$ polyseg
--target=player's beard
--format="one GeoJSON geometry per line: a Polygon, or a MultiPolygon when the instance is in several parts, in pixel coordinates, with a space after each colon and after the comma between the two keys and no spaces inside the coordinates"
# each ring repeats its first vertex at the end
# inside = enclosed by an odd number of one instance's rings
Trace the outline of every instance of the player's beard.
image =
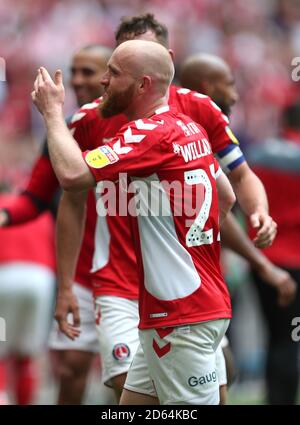
{"type": "Polygon", "coordinates": [[[228,117],[230,116],[231,112],[231,105],[226,104],[221,102],[218,102],[217,104],[220,108],[223,113],[224,114],[228,117]]]}
{"type": "Polygon", "coordinates": [[[134,95],[134,83],[127,88],[127,89],[122,92],[111,94],[104,100],[100,103],[99,107],[101,114],[103,118],[108,118],[126,111],[131,102],[134,95]]]}

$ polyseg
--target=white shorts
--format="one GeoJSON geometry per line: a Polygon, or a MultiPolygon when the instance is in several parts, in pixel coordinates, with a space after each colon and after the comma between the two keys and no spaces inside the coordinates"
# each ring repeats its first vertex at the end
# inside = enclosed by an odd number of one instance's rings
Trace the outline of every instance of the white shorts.
{"type": "Polygon", "coordinates": [[[5,320],[6,332],[6,341],[0,341],[0,353],[1,357],[11,354],[17,354],[31,356],[38,355],[45,348],[49,334],[54,303],[55,281],[55,277],[53,271],[47,267],[39,264],[18,262],[13,262],[0,265],[0,317],[5,320]]]}
{"type": "Polygon", "coordinates": [[[95,353],[99,353],[99,346],[95,320],[94,303],[92,292],[78,283],[74,283],[73,290],[77,298],[79,307],[80,321],[81,321],[80,328],[81,332],[79,337],[74,340],[70,339],[60,331],[57,323],[54,319],[49,341],[49,348],[53,350],[75,350],[95,353]]]}
{"type": "Polygon", "coordinates": [[[216,364],[215,352],[229,324],[229,318],[171,328],[140,330],[139,334],[141,343],[128,373],[124,388],[128,390],[152,396],[158,397],[160,404],[191,404],[195,405],[219,404],[219,385],[216,364]]]}
{"type": "Polygon", "coordinates": [[[228,385],[227,384],[227,375],[225,358],[223,353],[222,342],[221,340],[221,342],[217,348],[216,353],[216,369],[218,377],[219,385],[220,386],[228,385]]]}
{"type": "Polygon", "coordinates": [[[114,296],[101,296],[96,298],[95,303],[97,323],[98,334],[103,371],[103,381],[106,385],[111,386],[111,378],[128,372],[130,366],[139,344],[138,325],[139,321],[138,300],[131,300],[114,296]]]}

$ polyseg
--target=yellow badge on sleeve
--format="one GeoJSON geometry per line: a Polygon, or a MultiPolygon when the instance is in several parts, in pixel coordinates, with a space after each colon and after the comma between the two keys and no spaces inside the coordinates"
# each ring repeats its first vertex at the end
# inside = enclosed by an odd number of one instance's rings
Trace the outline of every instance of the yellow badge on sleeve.
{"type": "Polygon", "coordinates": [[[119,157],[118,156],[110,146],[102,146],[91,151],[85,156],[85,160],[88,165],[92,168],[96,168],[96,169],[104,167],[110,164],[112,164],[118,161],[119,157]]]}
{"type": "Polygon", "coordinates": [[[226,126],[226,130],[227,134],[233,143],[237,144],[238,145],[239,145],[239,141],[238,140],[232,131],[229,126],[226,126]]]}

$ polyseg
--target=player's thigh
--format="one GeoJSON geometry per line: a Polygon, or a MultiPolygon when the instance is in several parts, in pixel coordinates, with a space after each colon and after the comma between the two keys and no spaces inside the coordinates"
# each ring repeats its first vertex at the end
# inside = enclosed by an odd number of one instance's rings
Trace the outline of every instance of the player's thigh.
{"type": "Polygon", "coordinates": [[[159,402],[157,397],[153,397],[148,395],[136,392],[131,391],[124,388],[121,397],[120,401],[120,405],[159,405],[159,402]]]}
{"type": "Polygon", "coordinates": [[[118,297],[108,296],[96,297],[95,303],[97,322],[97,327],[103,371],[103,380],[107,385],[111,385],[111,378],[127,373],[139,343],[138,330],[139,317],[138,310],[138,304],[136,300],[130,300],[118,297]]]}
{"type": "Polygon", "coordinates": [[[132,403],[133,404],[140,404],[136,401],[142,400],[144,396],[149,399],[149,403],[152,399],[153,404],[158,404],[157,394],[152,381],[149,370],[146,358],[143,351],[141,344],[140,343],[136,352],[127,375],[126,381],[124,385],[124,389],[127,390],[122,400],[122,404],[131,404],[131,403],[127,403],[130,397],[132,403]]]}
{"type": "Polygon", "coordinates": [[[95,354],[91,352],[86,351],[74,350],[52,350],[52,356],[55,357],[56,371],[59,377],[72,378],[86,377],[90,370],[95,354]]]}
{"type": "Polygon", "coordinates": [[[140,339],[148,366],[150,375],[153,381],[159,400],[161,404],[219,404],[219,384],[216,369],[216,364],[215,351],[228,326],[229,320],[224,319],[173,328],[140,330],[140,339]]]}
{"type": "Polygon", "coordinates": [[[222,344],[220,343],[216,350],[216,368],[219,384],[219,386],[222,386],[227,385],[227,375],[225,358],[223,353],[222,344]]]}

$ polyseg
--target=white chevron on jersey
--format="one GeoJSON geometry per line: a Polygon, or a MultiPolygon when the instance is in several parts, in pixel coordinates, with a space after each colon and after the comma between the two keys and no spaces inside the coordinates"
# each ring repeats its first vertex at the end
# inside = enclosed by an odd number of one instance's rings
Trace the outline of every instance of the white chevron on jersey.
{"type": "Polygon", "coordinates": [[[71,121],[72,124],[82,119],[86,114],[86,112],[77,112],[79,113],[75,113],[72,118],[71,121]]]}
{"type": "Polygon", "coordinates": [[[194,96],[200,98],[207,98],[208,96],[201,93],[194,93],[194,96]]]}
{"type": "Polygon", "coordinates": [[[192,90],[184,88],[180,88],[178,91],[177,89],[177,93],[182,94],[187,94],[192,90]]]}
{"type": "Polygon", "coordinates": [[[113,148],[113,149],[117,154],[121,155],[122,154],[126,154],[133,150],[132,149],[131,147],[121,147],[121,142],[119,139],[114,143],[113,148]]]}
{"type": "Polygon", "coordinates": [[[225,114],[222,113],[222,118],[223,118],[225,122],[229,124],[230,122],[228,118],[225,114]]]}
{"type": "Polygon", "coordinates": [[[89,109],[87,110],[93,109],[99,106],[99,103],[97,102],[90,102],[92,103],[88,103],[82,106],[81,109],[89,109]]]}
{"type": "Polygon", "coordinates": [[[144,123],[142,119],[138,119],[140,120],[135,121],[135,126],[136,124],[137,129],[142,130],[152,130],[156,128],[157,126],[156,124],[146,123],[144,123]]]}
{"type": "Polygon", "coordinates": [[[221,109],[219,107],[214,101],[210,100],[211,105],[217,110],[220,112],[221,112],[221,109]]]}
{"type": "Polygon", "coordinates": [[[126,131],[124,133],[124,137],[125,143],[139,143],[147,136],[145,135],[133,135],[130,127],[128,127],[126,131]]]}

